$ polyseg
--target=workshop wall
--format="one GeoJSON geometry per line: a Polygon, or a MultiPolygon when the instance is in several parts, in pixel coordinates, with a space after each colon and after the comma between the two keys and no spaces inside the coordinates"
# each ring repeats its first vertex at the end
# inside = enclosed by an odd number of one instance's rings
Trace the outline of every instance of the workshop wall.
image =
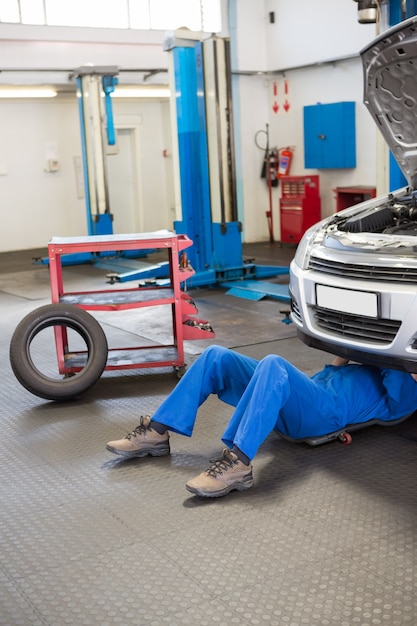
{"type": "Polygon", "coordinates": [[[340,0],[336,2],[329,0],[296,0],[284,3],[280,0],[266,0],[267,23],[266,34],[268,69],[276,70],[323,62],[333,59],[357,54],[362,47],[375,37],[376,29],[376,24],[358,24],[358,4],[352,0],[340,0]],[[269,17],[270,12],[274,13],[275,22],[270,24],[269,17]]]}
{"type": "MultiPolygon", "coordinates": [[[[163,51],[163,31],[125,31],[107,29],[86,29],[0,24],[0,54],[2,69],[7,68],[7,72],[0,72],[0,84],[72,84],[72,93],[49,100],[0,100],[0,216],[2,223],[0,234],[0,252],[46,246],[50,236],[70,236],[87,234],[87,224],[82,175],[79,170],[81,155],[81,137],[77,99],[75,95],[74,82],[68,79],[70,71],[88,63],[122,68],[141,67],[167,68],[167,53],[163,51]],[[59,171],[46,172],[49,156],[57,156],[59,171]]],[[[172,227],[175,217],[175,207],[169,102],[165,100],[114,99],[113,106],[116,128],[121,129],[125,163],[118,163],[120,156],[109,156],[107,160],[109,168],[110,208],[114,216],[114,232],[119,233],[129,224],[133,230],[149,231],[172,227]],[[134,204],[138,207],[136,216],[127,214],[134,204]],[[127,201],[119,202],[128,187],[127,201]]]]}
{"type": "MultiPolygon", "coordinates": [[[[0,251],[14,250],[44,247],[52,236],[73,236],[88,233],[81,162],[81,143],[77,102],[74,94],[49,100],[0,100],[0,133],[2,140],[0,147],[0,208],[2,227],[0,231],[0,251]],[[58,159],[58,171],[48,171],[48,161],[50,157],[58,159]]],[[[127,152],[126,162],[120,164],[119,175],[116,167],[112,180],[116,183],[110,191],[110,208],[114,218],[114,233],[124,232],[123,225],[132,223],[132,229],[127,232],[156,230],[171,227],[175,217],[172,166],[169,101],[115,100],[113,108],[116,129],[128,135],[127,140],[132,146],[127,152]],[[117,190],[121,186],[130,187],[129,195],[140,211],[135,217],[125,215],[129,207],[119,204],[117,190]]],[[[110,175],[118,155],[110,155],[107,160],[110,175]]]]}
{"type": "Polygon", "coordinates": [[[74,132],[77,127],[77,110],[72,101],[48,101],[4,100],[0,103],[0,133],[2,138],[0,150],[0,183],[1,213],[0,250],[4,251],[44,247],[52,235],[86,233],[84,200],[77,200],[72,156],[81,154],[79,132],[74,132]],[[59,171],[46,173],[48,156],[59,159],[59,171]]]}
{"type": "MultiPolygon", "coordinates": [[[[265,179],[260,178],[263,154],[255,145],[255,133],[269,125],[270,147],[294,146],[294,154],[290,174],[295,175],[319,174],[320,178],[322,209],[322,217],[329,215],[336,210],[334,188],[339,186],[362,185],[376,186],[377,174],[377,128],[363,104],[363,76],[359,51],[376,36],[376,25],[360,25],[357,20],[357,4],[351,0],[339,0],[336,10],[334,0],[296,0],[290,3],[283,3],[278,0],[268,0],[263,7],[248,0],[239,0],[234,3],[231,15],[231,35],[236,31],[235,50],[235,67],[239,72],[234,81],[239,122],[237,135],[241,143],[240,150],[243,155],[239,181],[240,217],[244,225],[245,241],[255,241],[266,239],[268,235],[266,213],[269,208],[269,196],[265,179]],[[356,128],[357,168],[334,170],[304,169],[303,107],[307,105],[354,100],[356,104],[356,128]],[[269,21],[272,11],[274,22],[269,21]]],[[[278,187],[273,189],[274,227],[275,238],[279,241],[279,198],[282,190],[278,187]]]]}
{"type": "MultiPolygon", "coordinates": [[[[270,145],[296,147],[291,171],[293,175],[320,174],[323,217],[335,210],[333,187],[348,185],[376,185],[377,129],[362,103],[362,69],[357,52],[375,36],[375,25],[358,25],[356,3],[351,0],[338,0],[336,10],[334,0],[296,0],[284,3],[280,0],[223,0],[229,7],[229,30],[232,42],[233,76],[239,209],[239,218],[243,225],[243,240],[247,242],[269,240],[266,216],[269,200],[265,180],[260,177],[263,154],[255,144],[255,133],[269,125],[270,145]],[[338,102],[343,100],[356,101],[357,168],[347,170],[305,170],[303,144],[303,106],[318,103],[338,102]],[[278,112],[274,113],[274,82],[278,90],[278,112]],[[289,107],[285,111],[283,96],[287,96],[289,107]],[[274,14],[275,21],[271,24],[270,13],[274,14]]],[[[82,155],[77,105],[74,95],[47,101],[0,101],[0,216],[3,224],[0,233],[0,251],[43,247],[52,235],[72,236],[86,233],[85,204],[80,195],[77,159],[82,155]],[[48,153],[56,148],[60,166],[58,172],[45,172],[48,153]]],[[[41,69],[53,65],[59,70],[77,67],[87,62],[125,67],[168,66],[167,54],[162,51],[163,33],[128,33],[89,29],[89,42],[85,41],[85,31],[78,36],[77,29],[54,29],[0,25],[0,53],[6,67],[41,69]]],[[[168,102],[114,100],[115,124],[126,130],[131,129],[136,143],[132,158],[136,159],[137,177],[133,190],[143,210],[136,220],[139,230],[170,229],[175,218],[175,202],[172,178],[169,106],[168,102]]],[[[273,195],[275,238],[279,240],[279,187],[273,195]]],[[[0,83],[6,79],[0,73],[0,83]]]]}

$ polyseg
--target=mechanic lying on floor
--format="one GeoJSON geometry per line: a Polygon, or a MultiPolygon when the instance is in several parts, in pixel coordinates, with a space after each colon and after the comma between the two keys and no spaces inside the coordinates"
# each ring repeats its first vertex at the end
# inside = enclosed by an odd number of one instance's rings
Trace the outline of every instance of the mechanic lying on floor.
{"type": "Polygon", "coordinates": [[[323,435],[342,429],[348,424],[361,423],[374,419],[394,421],[417,410],[417,374],[358,364],[350,364],[344,359],[337,357],[321,371],[309,377],[279,355],[269,355],[259,361],[218,346],[211,346],[200,355],[152,417],[142,416],[138,427],[122,439],[107,443],[107,450],[125,457],[161,456],[170,454],[169,431],[191,437],[199,406],[212,394],[236,408],[221,439],[226,446],[221,457],[212,463],[209,468],[186,484],[188,491],[202,497],[216,497],[225,495],[234,490],[244,491],[254,485],[251,462],[263,441],[274,430],[290,438],[299,439],[323,435]]]}

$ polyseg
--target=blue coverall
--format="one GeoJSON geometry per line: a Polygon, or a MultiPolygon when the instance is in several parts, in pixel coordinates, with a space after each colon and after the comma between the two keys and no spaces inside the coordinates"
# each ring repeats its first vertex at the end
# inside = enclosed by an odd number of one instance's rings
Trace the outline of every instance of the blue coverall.
{"type": "Polygon", "coordinates": [[[199,407],[210,394],[215,394],[223,401],[236,407],[221,439],[229,447],[237,446],[249,459],[253,459],[259,447],[269,434],[274,430],[294,439],[324,435],[342,428],[348,424],[365,422],[372,419],[395,420],[417,410],[417,384],[409,373],[370,366],[351,364],[339,366],[327,365],[318,373],[310,377],[278,355],[269,355],[259,361],[218,346],[211,346],[204,351],[187,371],[170,394],[153,415],[152,419],[164,424],[169,430],[191,437],[199,407]]]}

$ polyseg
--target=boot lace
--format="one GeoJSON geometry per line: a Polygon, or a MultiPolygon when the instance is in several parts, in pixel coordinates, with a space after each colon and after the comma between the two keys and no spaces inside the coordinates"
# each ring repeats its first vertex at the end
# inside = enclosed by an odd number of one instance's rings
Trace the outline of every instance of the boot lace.
{"type": "Polygon", "coordinates": [[[149,431],[149,424],[144,424],[144,420],[145,418],[149,418],[149,416],[141,416],[139,425],[131,432],[127,434],[124,438],[129,440],[133,437],[140,435],[145,434],[148,429],[149,431]]]}
{"type": "Polygon", "coordinates": [[[232,466],[237,464],[237,460],[233,459],[228,450],[224,450],[222,458],[217,460],[210,460],[211,465],[206,471],[209,476],[216,477],[216,475],[220,475],[228,471],[232,466]]]}

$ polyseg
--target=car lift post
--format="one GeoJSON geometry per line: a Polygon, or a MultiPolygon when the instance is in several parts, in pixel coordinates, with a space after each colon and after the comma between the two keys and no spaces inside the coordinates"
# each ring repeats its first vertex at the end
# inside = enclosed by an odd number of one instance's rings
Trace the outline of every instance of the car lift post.
{"type": "MultiPolygon", "coordinates": [[[[251,288],[252,279],[288,274],[290,268],[278,266],[259,266],[252,263],[244,263],[242,256],[241,225],[237,218],[236,181],[234,152],[233,119],[229,40],[215,36],[199,41],[201,34],[183,30],[174,33],[167,38],[164,47],[170,56],[171,99],[172,111],[174,166],[177,170],[173,173],[177,184],[177,214],[182,218],[175,221],[174,226],[177,233],[185,234],[194,242],[188,253],[188,259],[195,272],[189,286],[194,287],[217,284],[237,289],[233,294],[252,299],[260,299],[274,290],[284,301],[289,301],[287,286],[264,283],[262,291],[257,284],[256,294],[251,288]]],[[[117,279],[122,282],[146,277],[141,270],[120,275],[117,279]]]]}
{"type": "MultiPolygon", "coordinates": [[[[98,235],[113,234],[113,216],[110,211],[105,154],[105,145],[115,145],[116,141],[112,114],[111,95],[117,82],[118,69],[112,66],[104,67],[85,65],[72,72],[71,77],[76,79],[78,104],[81,134],[82,155],[84,179],[84,189],[86,208],[87,230],[89,236],[98,235]]],[[[89,253],[82,255],[78,253],[64,256],[63,265],[77,264],[94,260],[93,254],[89,253]]]]}
{"type": "MultiPolygon", "coordinates": [[[[81,135],[82,160],[84,180],[84,191],[86,207],[87,232],[89,236],[113,234],[113,217],[110,212],[105,155],[105,145],[115,145],[116,141],[112,112],[111,95],[117,82],[118,69],[113,66],[101,66],[87,65],[74,70],[70,75],[70,79],[76,79],[78,105],[81,135]]],[[[94,261],[95,257],[89,252],[64,255],[62,265],[75,265],[94,261]]],[[[49,257],[41,259],[42,264],[49,265],[49,257]]]]}
{"type": "MultiPolygon", "coordinates": [[[[113,234],[113,215],[110,210],[106,160],[107,146],[116,146],[116,135],[114,125],[111,95],[118,82],[117,75],[120,71],[114,66],[104,66],[84,65],[70,73],[70,79],[76,79],[78,106],[81,134],[82,161],[84,178],[84,190],[86,209],[87,232],[88,236],[113,234]]],[[[92,261],[97,263],[101,257],[87,253],[66,254],[62,261],[62,265],[74,265],[92,261]]],[[[125,251],[122,256],[127,257],[147,256],[148,251],[141,251],[125,251]]],[[[50,259],[44,258],[41,263],[48,264],[50,259]]],[[[114,256],[116,252],[108,252],[105,256],[114,256]]],[[[107,260],[108,264],[112,264],[112,260],[107,260]]]]}
{"type": "Polygon", "coordinates": [[[256,278],[289,272],[287,268],[259,266],[242,263],[241,225],[237,218],[236,175],[235,170],[233,120],[230,56],[230,43],[228,39],[212,36],[202,41],[196,39],[187,31],[179,31],[180,36],[167,39],[165,48],[171,56],[172,75],[174,79],[175,99],[173,103],[176,120],[180,173],[180,189],[182,220],[175,223],[176,231],[187,235],[195,242],[189,254],[191,263],[197,272],[191,284],[196,285],[217,283],[244,278],[256,278]]]}
{"type": "Polygon", "coordinates": [[[101,235],[113,233],[112,221],[113,217],[110,211],[105,153],[105,144],[111,146],[116,144],[112,112],[111,95],[117,82],[118,68],[111,66],[105,67],[85,65],[72,72],[72,77],[76,78],[81,134],[88,235],[101,235]]]}

